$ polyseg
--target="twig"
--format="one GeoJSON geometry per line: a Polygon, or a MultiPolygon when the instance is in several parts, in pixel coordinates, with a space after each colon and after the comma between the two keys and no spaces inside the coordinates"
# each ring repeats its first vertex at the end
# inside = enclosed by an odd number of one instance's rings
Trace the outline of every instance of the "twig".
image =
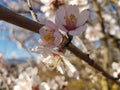
{"type": "MultiPolygon", "coordinates": [[[[43,25],[40,24],[34,21],[30,20],[29,19],[15,13],[5,8],[0,5],[0,14],[1,12],[0,16],[0,20],[1,19],[8,22],[24,28],[29,29],[29,30],[34,32],[39,33],[38,31],[43,25]]],[[[77,48],[77,47],[70,43],[67,48],[69,50],[79,58],[80,58],[90,65],[91,66],[95,68],[95,69],[99,71],[107,78],[113,81],[117,84],[120,85],[120,83],[116,81],[119,79],[112,77],[114,76],[109,75],[104,69],[103,71],[103,68],[98,65],[98,64],[93,61],[95,60],[90,59],[88,54],[83,53],[82,51],[77,48]]]]}
{"type": "Polygon", "coordinates": [[[33,20],[38,22],[39,21],[36,14],[33,9],[32,7],[31,0],[27,0],[27,1],[29,8],[30,11],[33,18],[33,20]]]}
{"type": "Polygon", "coordinates": [[[106,47],[108,47],[108,35],[105,30],[104,19],[102,16],[102,9],[98,3],[97,0],[94,0],[94,2],[98,10],[97,9],[97,13],[98,15],[100,20],[99,20],[101,27],[102,32],[106,37],[103,38],[103,39],[105,42],[106,47]]]}

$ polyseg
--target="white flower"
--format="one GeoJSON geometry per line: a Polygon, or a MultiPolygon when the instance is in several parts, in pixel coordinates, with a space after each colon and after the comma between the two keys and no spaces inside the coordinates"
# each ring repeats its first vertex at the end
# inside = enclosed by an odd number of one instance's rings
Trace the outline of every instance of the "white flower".
{"type": "Polygon", "coordinates": [[[79,73],[75,67],[68,61],[70,60],[67,60],[64,56],[64,60],[63,60],[67,70],[66,70],[68,74],[68,76],[73,77],[75,77],[78,81],[80,79],[79,74],[79,73]]]}
{"type": "Polygon", "coordinates": [[[58,63],[57,67],[56,67],[58,71],[62,74],[65,74],[65,67],[63,62],[62,61],[58,63]]]}
{"type": "Polygon", "coordinates": [[[41,43],[42,45],[49,48],[53,48],[59,46],[59,45],[62,41],[62,35],[59,31],[57,25],[52,22],[53,21],[48,20],[45,25],[46,26],[44,26],[39,30],[41,43]]]}
{"type": "Polygon", "coordinates": [[[61,90],[63,87],[63,86],[67,86],[69,84],[67,83],[69,82],[65,81],[65,77],[63,76],[56,76],[55,79],[58,84],[59,84],[61,90]]]}
{"type": "Polygon", "coordinates": [[[73,36],[74,35],[80,35],[82,31],[83,32],[86,28],[86,25],[85,24],[88,19],[90,14],[90,10],[87,9],[82,11],[82,12],[79,13],[79,9],[77,5],[70,5],[62,7],[61,7],[57,10],[56,14],[55,21],[58,27],[62,30],[73,36]]]}
{"type": "Polygon", "coordinates": [[[39,90],[50,90],[50,88],[46,82],[42,82],[40,86],[41,89],[39,90]]]}
{"type": "Polygon", "coordinates": [[[49,49],[42,46],[37,46],[31,50],[34,52],[40,54],[45,58],[49,55],[52,55],[52,51],[49,49]]]}
{"type": "Polygon", "coordinates": [[[40,90],[39,85],[40,87],[40,78],[37,74],[38,72],[37,68],[28,67],[26,70],[21,73],[20,74],[18,78],[19,79],[16,79],[15,83],[17,84],[14,86],[14,90],[35,90],[32,88],[37,87],[38,87],[38,90],[40,90]]]}
{"type": "Polygon", "coordinates": [[[113,70],[115,70],[119,69],[120,65],[119,63],[115,62],[113,62],[112,65],[113,70]]]}
{"type": "Polygon", "coordinates": [[[28,67],[25,71],[30,77],[35,76],[36,76],[38,72],[38,68],[36,67],[32,68],[34,67],[28,67]]]}
{"type": "Polygon", "coordinates": [[[18,76],[20,77],[16,80],[16,85],[14,86],[14,90],[32,90],[32,83],[30,78],[26,73],[22,73],[18,76]]]}
{"type": "Polygon", "coordinates": [[[47,82],[49,86],[51,89],[52,90],[57,90],[59,86],[58,85],[56,81],[54,80],[56,79],[51,79],[53,80],[50,80],[47,82]]]}
{"type": "Polygon", "coordinates": [[[114,62],[112,64],[113,71],[114,69],[113,76],[116,78],[118,78],[118,74],[120,74],[120,63],[114,62]]]}
{"type": "Polygon", "coordinates": [[[89,29],[88,27],[85,33],[85,37],[90,41],[95,41],[99,40],[104,37],[104,36],[100,30],[100,26],[97,25],[94,27],[89,26],[89,29]]]}
{"type": "MultiPolygon", "coordinates": [[[[80,5],[78,6],[86,5],[88,2],[88,0],[68,0],[68,3],[68,4],[73,5],[80,5]]],[[[66,1],[67,1],[67,0],[66,0],[66,1]]]]}
{"type": "Polygon", "coordinates": [[[67,60],[64,56],[60,54],[60,55],[56,52],[54,52],[49,49],[42,47],[37,47],[39,48],[35,48],[37,49],[33,51],[36,51],[34,52],[41,53],[41,57],[40,55],[39,60],[38,62],[41,63],[41,61],[44,65],[45,63],[45,65],[48,69],[52,70],[56,68],[61,74],[64,74],[66,71],[68,74],[68,76],[72,77],[76,77],[74,78],[79,79],[79,73],[75,67],[68,61],[70,60],[67,60]]]}

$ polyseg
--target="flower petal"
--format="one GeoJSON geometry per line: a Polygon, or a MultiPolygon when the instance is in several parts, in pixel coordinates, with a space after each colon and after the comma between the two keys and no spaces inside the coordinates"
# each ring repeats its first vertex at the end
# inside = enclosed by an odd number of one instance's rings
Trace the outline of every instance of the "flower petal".
{"type": "Polygon", "coordinates": [[[43,28],[40,28],[39,32],[41,37],[45,35],[46,31],[45,33],[45,26],[41,27],[43,28]]]}
{"type": "Polygon", "coordinates": [[[47,22],[46,20],[45,26],[49,28],[57,30],[58,29],[56,25],[56,23],[55,25],[52,21],[48,20],[47,22]]]}
{"type": "Polygon", "coordinates": [[[54,34],[55,40],[54,42],[56,47],[57,46],[62,42],[62,36],[60,32],[56,31],[54,34]]]}
{"type": "Polygon", "coordinates": [[[66,23],[64,18],[65,16],[65,8],[63,7],[61,7],[57,10],[55,20],[56,22],[56,18],[59,22],[60,23],[63,25],[67,24],[66,23]]]}
{"type": "Polygon", "coordinates": [[[78,9],[77,5],[69,5],[65,8],[67,9],[65,11],[66,15],[70,16],[68,15],[74,14],[76,17],[77,19],[79,15],[79,7],[78,9]]]}
{"type": "Polygon", "coordinates": [[[86,25],[82,26],[81,26],[75,30],[70,31],[69,34],[72,35],[80,35],[82,31],[83,32],[86,28],[86,25]]]}
{"type": "Polygon", "coordinates": [[[65,72],[64,62],[63,64],[63,62],[59,62],[56,68],[57,68],[58,71],[62,74],[66,73],[65,72]]]}
{"type": "Polygon", "coordinates": [[[58,27],[62,30],[66,32],[67,32],[67,30],[60,21],[59,19],[55,19],[55,21],[58,27]]]}
{"type": "Polygon", "coordinates": [[[43,90],[50,90],[50,89],[49,85],[45,82],[42,82],[40,85],[40,89],[43,90]]]}
{"type": "Polygon", "coordinates": [[[87,9],[85,10],[84,10],[81,12],[79,18],[78,16],[77,26],[83,25],[88,19],[90,15],[90,11],[91,10],[87,9]]]}

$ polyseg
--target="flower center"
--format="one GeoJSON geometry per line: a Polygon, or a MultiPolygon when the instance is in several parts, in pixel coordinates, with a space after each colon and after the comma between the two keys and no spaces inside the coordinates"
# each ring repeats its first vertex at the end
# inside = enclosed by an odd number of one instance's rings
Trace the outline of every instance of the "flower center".
{"type": "Polygon", "coordinates": [[[47,41],[49,43],[53,42],[55,39],[55,38],[52,34],[48,34],[44,36],[45,41],[47,41]]]}
{"type": "Polygon", "coordinates": [[[76,18],[74,14],[70,14],[69,16],[65,16],[64,18],[66,22],[66,25],[64,25],[65,28],[70,31],[71,30],[73,30],[77,28],[76,25],[76,18]]]}
{"type": "Polygon", "coordinates": [[[52,60],[48,62],[48,64],[49,68],[54,69],[62,59],[61,56],[57,55],[58,54],[53,54],[53,59],[50,59],[52,60]]]}

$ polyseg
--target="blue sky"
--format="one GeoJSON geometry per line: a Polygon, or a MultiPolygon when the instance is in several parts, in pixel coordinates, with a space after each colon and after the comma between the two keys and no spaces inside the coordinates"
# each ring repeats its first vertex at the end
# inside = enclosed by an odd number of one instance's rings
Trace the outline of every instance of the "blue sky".
{"type": "MultiPolygon", "coordinates": [[[[0,53],[3,53],[4,54],[6,58],[12,58],[12,54],[15,53],[16,53],[17,58],[22,58],[30,56],[29,55],[25,50],[19,49],[16,43],[14,42],[13,42],[6,40],[0,39],[0,53]]],[[[0,35],[0,37],[1,37],[1,36],[0,35]]]]}
{"type": "MultiPolygon", "coordinates": [[[[29,55],[27,51],[19,48],[18,47],[16,43],[10,40],[8,40],[5,38],[9,35],[9,31],[7,28],[6,30],[2,30],[2,32],[0,32],[0,53],[3,53],[4,54],[6,58],[12,58],[12,54],[15,53],[16,53],[17,58],[20,58],[29,57],[29,55]]],[[[6,25],[4,21],[1,25],[0,23],[0,30],[5,27],[5,26],[6,25]]]]}
{"type": "MultiPolygon", "coordinates": [[[[8,59],[12,58],[13,55],[11,54],[16,53],[17,58],[25,58],[30,56],[28,52],[25,50],[18,48],[17,44],[14,42],[10,40],[7,40],[6,38],[9,34],[9,29],[5,27],[8,27],[6,26],[6,22],[2,22],[2,24],[0,20],[0,53],[3,53],[5,56],[5,58],[10,58],[8,59]]],[[[7,7],[5,6],[7,6],[6,3],[1,2],[4,0],[0,0],[0,5],[7,7]]],[[[12,0],[7,0],[10,1],[12,0]]],[[[18,0],[14,0],[16,1],[18,0]]]]}

